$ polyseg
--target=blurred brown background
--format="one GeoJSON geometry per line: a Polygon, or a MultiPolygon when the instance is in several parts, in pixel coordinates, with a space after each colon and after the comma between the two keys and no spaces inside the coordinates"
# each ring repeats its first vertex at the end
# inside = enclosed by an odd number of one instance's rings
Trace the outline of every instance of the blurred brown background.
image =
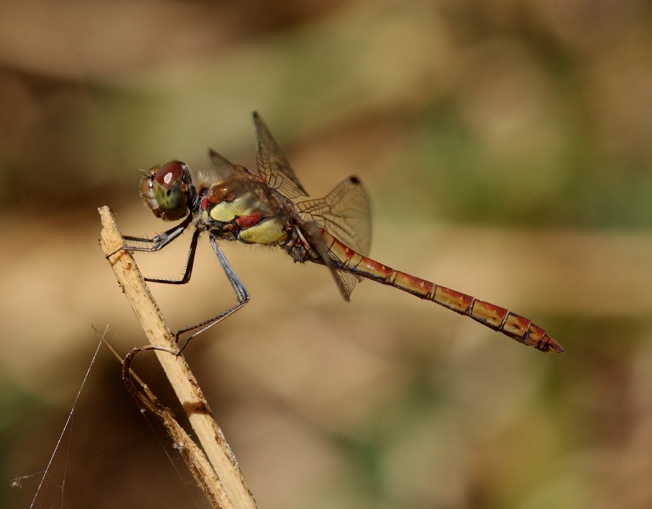
{"type": "MultiPolygon", "coordinates": [[[[29,507],[98,340],[91,323],[123,353],[145,340],[99,248],[98,206],[111,205],[124,233],[150,235],[167,227],[145,209],[138,196],[139,169],[177,157],[201,170],[209,145],[234,161],[252,165],[256,148],[250,112],[258,110],[283,147],[308,192],[322,197],[343,177],[356,173],[367,184],[374,201],[374,256],[384,263],[504,306],[534,319],[566,347],[564,356],[544,355],[435,305],[365,280],[346,305],[323,267],[295,265],[283,251],[243,246],[223,246],[253,299],[244,309],[192,343],[186,353],[262,508],[646,508],[652,506],[652,235],[652,5],[638,0],[496,1],[475,0],[219,2],[143,1],[0,1],[0,312],[2,332],[0,363],[0,506],[29,507]]],[[[121,382],[118,363],[102,348],[35,507],[96,508],[205,508],[207,504],[159,427],[142,417],[121,382]]],[[[234,296],[204,241],[195,273],[187,288],[153,288],[165,314],[177,329],[229,306],[234,296]]],[[[183,240],[163,254],[138,257],[146,274],[177,276],[182,267],[187,244],[183,240]]],[[[135,366],[161,395],[165,381],[145,353],[135,366]]]]}

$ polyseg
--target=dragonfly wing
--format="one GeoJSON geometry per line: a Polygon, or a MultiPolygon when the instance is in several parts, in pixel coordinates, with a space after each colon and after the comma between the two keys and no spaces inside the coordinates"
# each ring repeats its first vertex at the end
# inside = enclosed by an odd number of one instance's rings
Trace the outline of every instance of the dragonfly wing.
{"type": "Polygon", "coordinates": [[[343,297],[346,301],[350,301],[350,295],[357,283],[361,278],[349,272],[337,269],[335,265],[333,257],[321,234],[319,225],[313,221],[301,221],[302,227],[302,234],[308,241],[312,249],[318,253],[322,261],[330,270],[343,297]]]}
{"type": "Polygon", "coordinates": [[[353,290],[358,282],[362,280],[362,278],[353,274],[352,273],[336,269],[333,273],[341,293],[347,302],[350,300],[350,295],[353,290]]]}
{"type": "Polygon", "coordinates": [[[234,165],[225,158],[213,150],[209,148],[209,158],[211,165],[211,170],[208,175],[203,175],[203,182],[206,187],[208,187],[229,177],[236,174],[243,175],[248,179],[252,178],[251,172],[243,166],[239,165],[234,165]]]}
{"type": "Polygon", "coordinates": [[[353,176],[344,180],[339,184],[324,198],[305,200],[296,204],[299,211],[307,215],[339,240],[352,249],[365,256],[369,254],[371,242],[371,205],[369,196],[365,188],[357,177],[353,176]]]}
{"type": "Polygon", "coordinates": [[[231,175],[236,172],[234,165],[227,160],[227,159],[211,149],[209,149],[209,158],[214,175],[216,180],[223,180],[231,175]]]}
{"type": "Polygon", "coordinates": [[[267,182],[270,187],[279,191],[285,196],[289,198],[295,198],[301,196],[309,196],[300,183],[285,156],[257,112],[253,113],[254,120],[257,137],[257,168],[262,178],[267,182]]]}

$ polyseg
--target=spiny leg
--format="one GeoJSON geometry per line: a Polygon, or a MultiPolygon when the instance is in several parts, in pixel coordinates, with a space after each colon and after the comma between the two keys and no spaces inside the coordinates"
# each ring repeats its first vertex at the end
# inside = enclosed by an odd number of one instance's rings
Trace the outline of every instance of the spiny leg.
{"type": "MultiPolygon", "coordinates": [[[[181,235],[192,221],[192,215],[188,215],[183,222],[168,230],[159,234],[152,238],[131,236],[123,236],[123,240],[139,242],[152,245],[148,246],[138,246],[125,244],[120,248],[107,256],[107,258],[122,250],[142,252],[156,252],[161,250],[181,235]]],[[[149,282],[169,284],[186,284],[190,279],[194,263],[198,238],[202,230],[196,229],[191,240],[188,257],[183,275],[179,280],[145,277],[144,279],[149,282]]]]}
{"type": "Polygon", "coordinates": [[[192,338],[204,332],[235,312],[245,305],[249,301],[250,297],[245,287],[232,268],[216,242],[215,236],[211,233],[209,239],[212,247],[232,287],[238,302],[230,308],[209,319],[189,327],[180,330],[175,334],[177,343],[181,335],[187,332],[194,331],[186,337],[183,347],[180,349],[179,354],[184,350],[192,338]]]}
{"type": "Polygon", "coordinates": [[[138,242],[145,244],[151,244],[148,246],[139,246],[126,244],[107,256],[109,258],[119,251],[125,250],[129,251],[154,252],[161,250],[181,235],[190,224],[193,218],[192,214],[189,214],[181,223],[159,234],[152,238],[131,236],[123,236],[123,240],[138,242]]]}
{"type": "Polygon", "coordinates": [[[194,264],[198,239],[202,230],[196,229],[192,236],[185,270],[183,275],[180,279],[176,280],[145,277],[144,279],[149,282],[168,284],[186,284],[190,280],[194,264]]]}

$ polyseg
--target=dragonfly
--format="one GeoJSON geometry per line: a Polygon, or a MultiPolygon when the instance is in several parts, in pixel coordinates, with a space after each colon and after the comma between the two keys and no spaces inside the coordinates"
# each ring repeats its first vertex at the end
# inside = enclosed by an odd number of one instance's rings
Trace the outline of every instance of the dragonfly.
{"type": "Polygon", "coordinates": [[[284,154],[259,115],[255,111],[253,117],[257,139],[256,172],[232,163],[209,148],[210,172],[198,175],[196,184],[187,164],[174,160],[160,166],[154,166],[144,173],[140,185],[140,194],[146,205],[159,219],[182,222],[153,237],[124,236],[123,250],[153,252],[163,249],[189,228],[193,229],[185,271],[179,279],[144,278],[151,283],[186,284],[191,277],[199,235],[205,232],[236,296],[237,303],[209,319],[177,331],[176,340],[187,333],[182,351],[192,338],[204,332],[241,308],[249,301],[250,295],[217,244],[222,240],[281,247],[298,263],[310,262],[323,265],[329,269],[343,298],[349,302],[351,293],[358,282],[365,279],[396,288],[470,318],[523,344],[545,352],[563,353],[563,347],[532,321],[507,309],[392,268],[368,257],[371,241],[371,211],[369,195],[357,176],[349,176],[323,198],[310,199],[284,154]]]}

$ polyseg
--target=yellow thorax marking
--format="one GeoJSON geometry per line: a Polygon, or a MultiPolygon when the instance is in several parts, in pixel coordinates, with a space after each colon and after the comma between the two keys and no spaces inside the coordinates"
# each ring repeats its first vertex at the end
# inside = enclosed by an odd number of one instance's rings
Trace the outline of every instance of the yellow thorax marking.
{"type": "Polygon", "coordinates": [[[256,225],[244,230],[240,230],[239,239],[245,243],[272,244],[284,240],[286,237],[282,223],[276,219],[268,219],[256,225]]]}

